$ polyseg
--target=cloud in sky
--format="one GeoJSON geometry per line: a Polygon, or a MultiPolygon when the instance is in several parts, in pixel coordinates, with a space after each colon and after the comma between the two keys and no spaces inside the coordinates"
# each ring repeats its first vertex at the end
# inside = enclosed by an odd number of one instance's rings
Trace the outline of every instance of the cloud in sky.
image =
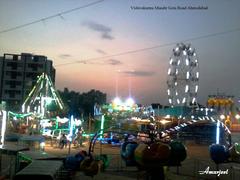
{"type": "Polygon", "coordinates": [[[96,53],[97,52],[101,54],[104,55],[108,54],[106,52],[100,49],[96,49],[96,53]]]}
{"type": "Polygon", "coordinates": [[[127,74],[133,76],[145,77],[150,76],[152,76],[156,73],[152,71],[143,71],[139,70],[139,71],[134,70],[132,71],[119,71],[119,73],[127,74]]]}
{"type": "Polygon", "coordinates": [[[109,40],[113,40],[114,38],[111,33],[112,33],[112,29],[109,27],[102,24],[97,23],[92,21],[87,21],[83,23],[82,24],[82,25],[87,27],[88,28],[92,30],[100,33],[101,34],[101,38],[104,39],[109,40]]]}
{"type": "Polygon", "coordinates": [[[78,60],[80,61],[76,61],[76,63],[79,63],[82,64],[80,63],[85,64],[91,64],[89,63],[88,62],[83,60],[78,60]]]}
{"type": "Polygon", "coordinates": [[[115,59],[109,59],[107,60],[102,61],[90,60],[80,60],[73,62],[75,63],[82,64],[86,64],[101,65],[115,65],[113,66],[118,65],[124,64],[120,61],[115,59]]]}
{"type": "Polygon", "coordinates": [[[69,54],[60,54],[59,57],[64,59],[67,58],[73,57],[69,54]]]}
{"type": "Polygon", "coordinates": [[[118,65],[123,64],[121,61],[114,59],[110,59],[106,61],[107,64],[114,65],[118,65]]]}

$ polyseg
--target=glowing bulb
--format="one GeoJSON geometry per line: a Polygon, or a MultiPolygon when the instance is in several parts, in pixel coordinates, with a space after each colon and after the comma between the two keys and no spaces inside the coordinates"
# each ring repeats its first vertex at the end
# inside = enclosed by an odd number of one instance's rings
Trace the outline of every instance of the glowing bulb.
{"type": "Polygon", "coordinates": [[[129,106],[133,106],[134,104],[134,100],[132,98],[128,98],[126,102],[126,105],[129,106]]]}
{"type": "Polygon", "coordinates": [[[220,125],[220,122],[218,120],[216,130],[216,144],[219,144],[220,134],[220,127],[219,129],[220,125]]]}
{"type": "Polygon", "coordinates": [[[188,67],[189,63],[189,59],[186,59],[186,64],[188,67]]]}
{"type": "Polygon", "coordinates": [[[165,116],[165,118],[169,119],[170,117],[169,113],[168,115],[165,116]]]}
{"type": "Polygon", "coordinates": [[[186,79],[189,79],[190,74],[189,71],[188,71],[186,75],[186,79]]]}
{"type": "Polygon", "coordinates": [[[53,99],[50,97],[43,97],[46,103],[46,105],[52,104],[51,103],[53,99]]]}
{"type": "Polygon", "coordinates": [[[168,95],[170,95],[170,89],[167,90],[168,95]]]}
{"type": "Polygon", "coordinates": [[[180,104],[180,100],[178,99],[177,98],[177,103],[180,104]]]}
{"type": "Polygon", "coordinates": [[[238,114],[236,114],[235,118],[238,119],[240,119],[240,115],[238,114]]]}
{"type": "Polygon", "coordinates": [[[185,88],[185,93],[187,93],[189,89],[189,86],[187,84],[185,88]]]}
{"type": "Polygon", "coordinates": [[[171,71],[170,67],[168,70],[168,75],[170,75],[171,71]]]}
{"type": "Polygon", "coordinates": [[[194,104],[196,100],[195,96],[192,100],[192,104],[194,104]]]}
{"type": "Polygon", "coordinates": [[[116,105],[120,105],[121,103],[121,102],[120,98],[116,97],[113,101],[114,104],[116,105]]]}
{"type": "Polygon", "coordinates": [[[222,120],[226,118],[225,117],[222,113],[222,115],[220,115],[220,117],[222,120]]]}
{"type": "Polygon", "coordinates": [[[177,65],[180,65],[180,61],[179,59],[177,65]]]}
{"type": "Polygon", "coordinates": [[[195,91],[197,94],[198,89],[198,85],[196,85],[195,87],[195,91]]]}
{"type": "Polygon", "coordinates": [[[186,102],[186,98],[184,96],[182,103],[185,103],[186,102]]]}
{"type": "Polygon", "coordinates": [[[199,76],[199,72],[196,72],[196,77],[198,80],[199,76]]]}

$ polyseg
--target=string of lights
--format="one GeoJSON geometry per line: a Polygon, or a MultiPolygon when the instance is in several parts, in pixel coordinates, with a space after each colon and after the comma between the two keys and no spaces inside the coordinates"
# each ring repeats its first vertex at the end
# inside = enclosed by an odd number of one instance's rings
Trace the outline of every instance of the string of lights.
{"type": "Polygon", "coordinates": [[[106,0],[99,0],[97,1],[83,5],[83,6],[78,7],[64,11],[58,13],[53,15],[49,16],[36,20],[34,20],[34,21],[23,24],[13,27],[5,29],[0,31],[0,35],[1,34],[13,31],[24,27],[32,25],[37,23],[44,22],[47,20],[53,19],[54,18],[59,17],[64,20],[63,15],[71,13],[75,11],[79,11],[78,10],[92,6],[102,2],[106,0]]]}
{"type": "Polygon", "coordinates": [[[183,40],[181,40],[177,42],[173,42],[162,44],[157,45],[149,47],[137,49],[129,51],[126,51],[114,54],[98,57],[92,58],[88,58],[83,60],[79,60],[72,62],[65,63],[59,64],[54,65],[57,67],[69,65],[80,63],[85,64],[88,62],[104,59],[109,58],[126,55],[128,54],[132,54],[137,53],[154,49],[166,47],[175,45],[180,42],[185,42],[194,41],[202,39],[204,39],[212,37],[220,36],[222,35],[240,31],[240,28],[234,28],[236,29],[232,29],[225,31],[214,33],[209,34],[195,37],[190,38],[183,40]]]}

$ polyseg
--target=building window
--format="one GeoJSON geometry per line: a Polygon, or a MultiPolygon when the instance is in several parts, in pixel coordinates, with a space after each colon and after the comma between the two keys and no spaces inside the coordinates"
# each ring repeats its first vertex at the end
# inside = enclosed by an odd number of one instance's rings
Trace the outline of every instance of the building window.
{"type": "Polygon", "coordinates": [[[18,67],[22,67],[22,64],[20,63],[12,62],[8,62],[7,65],[7,67],[11,67],[12,70],[16,70],[18,67]]]}
{"type": "Polygon", "coordinates": [[[13,55],[13,61],[17,61],[18,59],[18,55],[13,55]]]}

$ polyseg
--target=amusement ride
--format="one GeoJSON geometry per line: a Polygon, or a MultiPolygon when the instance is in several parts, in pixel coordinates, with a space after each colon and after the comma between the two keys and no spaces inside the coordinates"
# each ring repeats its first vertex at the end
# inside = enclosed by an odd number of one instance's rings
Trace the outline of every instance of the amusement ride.
{"type": "Polygon", "coordinates": [[[169,61],[168,78],[167,82],[168,90],[167,89],[169,104],[172,106],[190,106],[196,105],[196,101],[199,83],[199,65],[197,56],[195,48],[193,48],[190,44],[186,44],[180,43],[181,44],[177,44],[175,48],[173,49],[173,53],[169,61]]]}

